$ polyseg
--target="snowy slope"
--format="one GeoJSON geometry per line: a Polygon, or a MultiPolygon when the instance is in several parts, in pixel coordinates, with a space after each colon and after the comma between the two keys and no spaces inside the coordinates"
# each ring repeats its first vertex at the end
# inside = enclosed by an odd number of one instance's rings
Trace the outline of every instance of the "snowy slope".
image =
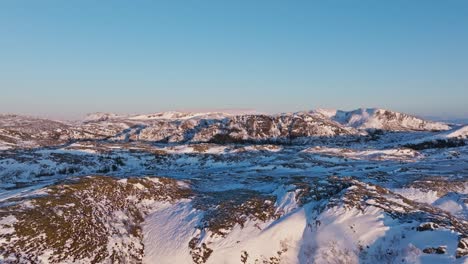
{"type": "Polygon", "coordinates": [[[416,149],[433,148],[449,147],[460,146],[465,146],[468,142],[468,126],[464,126],[460,127],[456,127],[450,130],[445,131],[431,135],[410,140],[402,142],[401,145],[409,147],[416,149]]]}
{"type": "Polygon", "coordinates": [[[395,131],[404,130],[447,130],[451,128],[444,123],[428,121],[409,115],[397,112],[395,112],[383,109],[373,108],[362,108],[357,110],[349,111],[319,109],[311,112],[323,115],[344,125],[361,129],[379,129],[395,131]]]}
{"type": "Polygon", "coordinates": [[[467,125],[460,128],[455,129],[451,131],[447,134],[444,136],[447,138],[467,138],[468,136],[468,125],[467,125]]]}
{"type": "Polygon", "coordinates": [[[3,261],[7,263],[28,260],[39,263],[86,263],[91,261],[101,263],[159,263],[333,263],[379,263],[463,263],[468,260],[463,244],[468,233],[468,224],[463,215],[452,215],[446,201],[436,201],[431,205],[414,201],[382,187],[346,178],[324,178],[312,185],[283,185],[267,194],[258,192],[237,190],[198,193],[186,183],[163,178],[127,178],[118,180],[97,176],[43,190],[43,197],[16,199],[18,206],[12,205],[3,208],[0,217],[0,245],[3,261]],[[50,240],[39,240],[40,236],[46,236],[50,240]],[[29,219],[28,215],[35,215],[35,219],[29,219]],[[51,228],[59,232],[48,233],[51,228]],[[41,214],[45,209],[49,213],[41,214]]]}

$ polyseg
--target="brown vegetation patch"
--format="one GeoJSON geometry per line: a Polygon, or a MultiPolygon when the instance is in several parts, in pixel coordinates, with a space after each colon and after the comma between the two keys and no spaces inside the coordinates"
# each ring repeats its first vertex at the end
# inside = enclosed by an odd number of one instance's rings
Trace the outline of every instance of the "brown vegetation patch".
{"type": "Polygon", "coordinates": [[[436,176],[430,177],[427,176],[420,179],[416,180],[405,186],[405,187],[410,188],[414,188],[419,189],[426,192],[429,191],[436,191],[439,196],[443,196],[450,192],[457,192],[462,193],[468,186],[468,179],[450,179],[443,177],[438,177],[436,176]]]}
{"type": "Polygon", "coordinates": [[[151,201],[167,201],[172,202],[192,195],[190,190],[180,187],[175,180],[163,178],[131,178],[124,182],[111,177],[93,176],[47,188],[47,195],[31,199],[27,206],[20,204],[0,209],[0,218],[12,215],[18,220],[13,224],[14,232],[0,235],[0,241],[6,241],[0,245],[0,253],[6,259],[5,263],[38,263],[40,256],[48,252],[47,262],[52,263],[58,263],[66,261],[82,261],[92,263],[107,261],[114,263],[141,263],[143,255],[143,249],[141,224],[145,215],[151,208],[151,201]],[[145,199],[150,202],[144,204],[145,199]]]}
{"type": "Polygon", "coordinates": [[[212,232],[212,236],[217,235],[223,237],[238,223],[242,228],[247,220],[257,220],[265,222],[271,219],[277,219],[280,215],[276,213],[276,209],[274,205],[276,200],[276,196],[265,195],[255,191],[245,189],[227,190],[226,191],[205,193],[198,197],[194,201],[194,207],[201,210],[206,211],[201,223],[200,229],[206,229],[212,232]]]}
{"type": "Polygon", "coordinates": [[[190,147],[192,147],[195,152],[202,153],[206,152],[210,147],[208,144],[193,144],[195,145],[190,145],[190,147]]]}

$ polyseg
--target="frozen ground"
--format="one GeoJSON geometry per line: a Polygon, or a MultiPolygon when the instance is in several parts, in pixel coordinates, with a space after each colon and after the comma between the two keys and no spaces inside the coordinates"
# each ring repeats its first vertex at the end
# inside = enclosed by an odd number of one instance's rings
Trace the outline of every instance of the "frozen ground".
{"type": "MultiPolygon", "coordinates": [[[[51,144],[52,140],[60,141],[60,135],[32,136],[11,132],[16,118],[8,117],[8,136],[0,137],[0,173],[0,262],[11,263],[179,263],[468,263],[468,154],[466,127],[424,122],[396,114],[397,121],[383,122],[378,113],[382,110],[345,112],[319,110],[311,114],[334,119],[334,126],[343,123],[354,127],[334,131],[346,131],[345,135],[309,137],[292,141],[262,141],[267,134],[261,134],[255,143],[251,139],[259,134],[250,134],[244,142],[192,142],[160,142],[135,138],[140,128],[134,126],[117,137],[80,139],[51,144]],[[395,131],[376,131],[367,129],[376,124],[380,127],[395,126],[395,131]],[[428,130],[407,130],[425,125],[428,130]],[[22,140],[20,145],[10,139],[14,136],[22,140]],[[436,127],[443,131],[430,131],[436,127]]],[[[102,114],[91,116],[84,126],[102,127],[96,135],[128,127],[123,122],[129,119],[143,122],[176,119],[180,122],[201,122],[207,115],[171,113],[125,117],[102,114]]],[[[211,113],[208,118],[228,118],[221,113],[211,113]]],[[[53,129],[72,129],[55,123],[53,129]]],[[[36,126],[31,121],[27,127],[36,126]]]]}

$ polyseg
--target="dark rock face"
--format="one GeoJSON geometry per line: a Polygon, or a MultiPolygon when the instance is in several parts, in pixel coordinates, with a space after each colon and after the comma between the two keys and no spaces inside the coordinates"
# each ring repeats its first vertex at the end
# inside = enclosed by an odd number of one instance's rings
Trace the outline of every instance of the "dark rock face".
{"type": "Polygon", "coordinates": [[[446,254],[446,247],[444,246],[441,246],[437,247],[430,247],[423,249],[423,252],[427,254],[446,254]]]}
{"type": "Polygon", "coordinates": [[[456,258],[460,258],[466,256],[468,256],[468,237],[461,237],[457,246],[456,254],[456,258]]]}
{"type": "Polygon", "coordinates": [[[415,150],[433,149],[442,148],[452,148],[464,146],[466,145],[466,140],[462,139],[455,138],[451,139],[442,139],[431,141],[424,142],[416,144],[409,144],[404,146],[415,150]]]}
{"type": "Polygon", "coordinates": [[[417,231],[421,231],[419,232],[426,231],[432,231],[440,227],[435,223],[424,223],[422,224],[421,225],[417,227],[417,231]]]}

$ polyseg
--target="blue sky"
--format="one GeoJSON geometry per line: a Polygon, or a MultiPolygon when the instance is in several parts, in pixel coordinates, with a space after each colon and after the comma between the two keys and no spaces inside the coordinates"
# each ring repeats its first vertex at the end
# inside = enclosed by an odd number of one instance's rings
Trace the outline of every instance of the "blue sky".
{"type": "Polygon", "coordinates": [[[170,110],[253,109],[268,112],[296,111],[320,107],[350,109],[361,107],[380,107],[423,115],[468,117],[468,1],[347,1],[176,1],[38,1],[6,0],[0,2],[0,112],[42,115],[63,118],[75,118],[86,113],[100,111],[125,113],[150,112],[170,110]]]}

